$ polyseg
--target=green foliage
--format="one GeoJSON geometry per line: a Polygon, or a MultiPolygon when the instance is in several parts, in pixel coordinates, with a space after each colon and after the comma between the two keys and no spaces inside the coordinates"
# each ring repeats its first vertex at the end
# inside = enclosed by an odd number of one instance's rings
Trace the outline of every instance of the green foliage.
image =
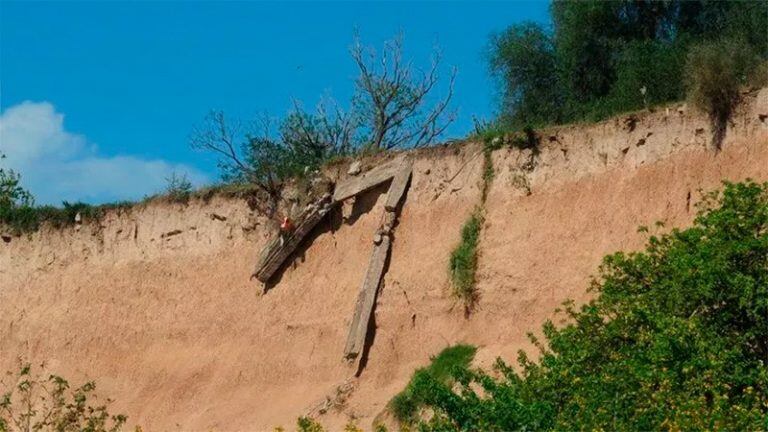
{"type": "Polygon", "coordinates": [[[223,180],[228,183],[251,183],[272,198],[278,197],[283,183],[289,177],[300,177],[317,168],[329,158],[342,155],[349,150],[349,132],[344,124],[345,120],[338,116],[334,121],[321,104],[316,114],[307,113],[298,106],[278,124],[277,133],[271,131],[272,121],[266,117],[260,124],[255,124],[244,127],[237,122],[229,123],[221,111],[211,111],[202,124],[195,129],[190,138],[190,144],[193,148],[208,151],[219,155],[218,165],[221,171],[223,180]]]}
{"type": "Polygon", "coordinates": [[[520,127],[530,124],[543,124],[560,120],[561,113],[562,95],[559,91],[556,73],[556,59],[552,38],[539,26],[532,23],[525,23],[512,26],[502,33],[491,36],[490,66],[492,73],[503,83],[502,121],[512,127],[520,127]]]}
{"type": "Polygon", "coordinates": [[[763,60],[753,69],[747,78],[747,83],[750,87],[755,88],[760,88],[765,87],[768,83],[768,60],[763,60]]]}
{"type": "Polygon", "coordinates": [[[71,391],[68,381],[56,375],[50,375],[47,379],[33,376],[29,365],[23,365],[17,374],[9,373],[7,378],[13,377],[13,383],[3,393],[0,403],[0,432],[19,432],[42,431],[73,432],[77,431],[88,432],[116,432],[121,430],[128,418],[124,415],[109,415],[106,404],[93,406],[89,404],[97,397],[94,393],[96,387],[93,382],[89,382],[71,391]]]}
{"type": "Polygon", "coordinates": [[[559,328],[549,321],[543,327],[546,345],[532,337],[540,351],[539,361],[532,361],[521,351],[519,373],[499,360],[497,368],[503,378],[497,379],[477,370],[454,371],[458,384],[447,384],[424,374],[417,374],[412,382],[415,397],[435,412],[433,419],[421,425],[423,430],[765,430],[768,417],[768,210],[768,184],[726,183],[724,191],[707,195],[692,227],[649,239],[645,252],[617,253],[606,257],[592,288],[597,298],[577,309],[570,302],[565,305],[567,324],[559,328]],[[481,386],[482,396],[474,390],[481,386]]]}
{"type": "Polygon", "coordinates": [[[391,400],[390,406],[395,417],[402,423],[410,423],[416,420],[416,416],[424,401],[421,397],[422,390],[417,383],[423,381],[422,377],[429,377],[430,382],[435,382],[449,387],[453,381],[455,370],[465,370],[471,362],[476,352],[476,346],[459,344],[446,348],[433,358],[430,365],[415,372],[413,377],[405,389],[391,400]]]}
{"type": "Polygon", "coordinates": [[[352,422],[350,422],[345,425],[343,432],[364,432],[352,422]]]}
{"type": "MultiPolygon", "coordinates": [[[[20,185],[20,175],[13,170],[7,169],[0,167],[0,222],[15,228],[16,225],[24,225],[30,217],[29,210],[34,204],[34,200],[31,194],[20,185]]],[[[0,161],[6,157],[4,154],[0,153],[0,161]]]]}
{"type": "Polygon", "coordinates": [[[578,113],[577,117],[594,121],[606,118],[616,113],[636,110],[666,102],[679,99],[683,93],[683,83],[679,75],[685,60],[684,49],[677,45],[653,40],[640,40],[627,43],[619,56],[616,66],[616,76],[607,95],[584,105],[582,112],[578,113]]]}
{"type": "Polygon", "coordinates": [[[400,147],[417,147],[430,144],[442,134],[455,117],[448,107],[452,96],[455,71],[450,76],[447,95],[441,98],[433,98],[440,79],[438,72],[439,55],[433,56],[431,68],[423,73],[414,69],[411,63],[402,59],[402,41],[399,37],[385,43],[381,54],[365,48],[357,41],[351,49],[351,54],[359,72],[347,113],[330,99],[321,100],[314,112],[305,111],[297,102],[287,116],[277,121],[276,132],[271,130],[272,121],[267,118],[257,123],[244,125],[226,120],[223,112],[213,110],[190,136],[190,147],[211,152],[218,157],[218,164],[225,182],[252,183],[265,193],[275,207],[279,200],[283,185],[289,178],[301,178],[336,159],[353,154],[369,154],[400,147]]]}
{"type": "Polygon", "coordinates": [[[43,206],[23,205],[0,210],[0,223],[10,228],[15,235],[36,231],[44,224],[59,228],[76,224],[76,216],[79,212],[82,221],[100,219],[106,210],[116,208],[123,208],[129,204],[124,202],[94,206],[81,202],[70,203],[65,200],[60,208],[48,205],[43,206]]]}
{"type": "MultiPolygon", "coordinates": [[[[123,209],[131,206],[134,204],[126,201],[115,203],[111,203],[95,206],[80,202],[71,203],[64,201],[61,208],[47,205],[43,206],[35,206],[33,196],[20,185],[21,176],[12,170],[8,170],[0,167],[0,224],[8,228],[16,235],[37,230],[42,224],[46,223],[58,228],[74,224],[78,213],[83,221],[89,219],[96,220],[102,217],[105,211],[115,209],[123,209]]],[[[0,154],[0,159],[4,158],[4,155],[0,154]]]]}
{"type": "Polygon", "coordinates": [[[600,120],[618,112],[634,110],[684,97],[684,66],[691,45],[709,42],[721,37],[740,41],[764,60],[768,55],[768,38],[764,37],[768,24],[768,3],[761,1],[727,2],[671,0],[667,1],[577,1],[555,0],[552,5],[553,28],[551,32],[536,24],[514,25],[501,34],[492,36],[489,60],[492,73],[501,81],[502,96],[500,119],[513,128],[582,120],[600,120]]]}
{"type": "Polygon", "coordinates": [[[474,126],[474,131],[472,132],[471,137],[479,140],[484,144],[484,150],[489,151],[493,151],[502,148],[505,134],[509,133],[509,128],[500,121],[499,120],[491,121],[484,121],[473,118],[474,126]]]}
{"type": "Polygon", "coordinates": [[[534,153],[538,153],[540,141],[539,137],[530,126],[525,126],[521,132],[512,133],[509,143],[511,147],[521,149],[529,149],[534,151],[534,153]]]}
{"type": "Polygon", "coordinates": [[[492,155],[492,145],[488,145],[483,149],[484,157],[483,179],[482,190],[482,202],[485,203],[490,186],[495,175],[495,169],[493,164],[492,155]]]}
{"type": "Polygon", "coordinates": [[[686,67],[686,77],[689,99],[694,105],[708,114],[714,130],[714,145],[719,148],[729,118],[733,109],[739,100],[741,86],[747,83],[750,73],[755,70],[760,63],[760,59],[755,50],[742,40],[732,39],[721,39],[716,41],[694,45],[689,52],[686,67]]]}
{"type": "MultiPolygon", "coordinates": [[[[31,206],[34,201],[32,195],[20,185],[20,175],[13,170],[7,169],[0,167],[0,212],[4,212],[17,207],[31,206]]],[[[4,154],[0,153],[0,161],[6,157],[4,154]]]]}
{"type": "Polygon", "coordinates": [[[297,432],[324,432],[324,429],[320,423],[309,417],[300,417],[297,421],[297,432]]]}
{"type": "Polygon", "coordinates": [[[475,285],[475,275],[477,267],[477,259],[480,230],[482,226],[482,216],[479,210],[473,213],[461,229],[461,241],[451,254],[450,259],[450,273],[455,295],[464,302],[465,306],[469,309],[477,301],[477,293],[475,285]]]}

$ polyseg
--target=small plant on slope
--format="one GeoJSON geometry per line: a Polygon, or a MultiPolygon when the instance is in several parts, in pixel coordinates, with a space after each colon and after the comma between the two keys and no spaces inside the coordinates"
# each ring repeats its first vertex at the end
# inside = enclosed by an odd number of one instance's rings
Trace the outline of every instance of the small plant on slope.
{"type": "Polygon", "coordinates": [[[461,233],[461,242],[452,253],[450,259],[450,273],[456,297],[463,301],[468,311],[473,306],[477,299],[477,293],[475,287],[475,276],[477,265],[477,261],[479,237],[482,223],[482,216],[479,210],[474,212],[462,228],[461,233]]]}
{"type": "Polygon", "coordinates": [[[51,374],[47,379],[33,376],[29,365],[23,365],[17,374],[9,373],[6,378],[14,378],[11,386],[4,390],[0,400],[0,432],[56,431],[61,432],[77,431],[94,432],[119,432],[128,418],[123,415],[111,415],[107,410],[107,405],[90,405],[96,397],[94,391],[96,386],[93,382],[89,382],[73,390],[65,379],[51,374]]]}

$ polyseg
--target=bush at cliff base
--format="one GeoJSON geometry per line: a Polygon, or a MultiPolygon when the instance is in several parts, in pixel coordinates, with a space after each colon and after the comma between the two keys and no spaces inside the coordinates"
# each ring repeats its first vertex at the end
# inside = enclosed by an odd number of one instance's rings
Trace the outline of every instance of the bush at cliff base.
{"type": "Polygon", "coordinates": [[[645,250],[637,253],[617,253],[606,257],[592,286],[596,298],[579,308],[567,303],[564,309],[567,324],[545,323],[543,330],[545,341],[535,341],[541,353],[535,362],[521,352],[517,371],[498,360],[496,375],[460,367],[452,371],[460,385],[448,386],[425,375],[418,376],[412,390],[431,408],[422,413],[421,430],[686,430],[768,430],[768,198],[768,183],[725,184],[723,192],[706,195],[692,228],[649,239],[645,250]]]}

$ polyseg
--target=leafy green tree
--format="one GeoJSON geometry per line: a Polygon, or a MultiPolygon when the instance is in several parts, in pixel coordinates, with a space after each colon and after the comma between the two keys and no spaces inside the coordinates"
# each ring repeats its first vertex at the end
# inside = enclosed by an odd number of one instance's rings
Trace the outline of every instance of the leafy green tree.
{"type": "Polygon", "coordinates": [[[567,322],[559,327],[548,321],[544,326],[545,343],[532,338],[540,350],[540,357],[534,362],[521,351],[519,372],[499,360],[497,367],[502,376],[499,380],[481,371],[464,368],[452,373],[461,386],[447,385],[424,374],[415,376],[410,391],[436,413],[430,421],[422,423],[422,430],[763,430],[768,427],[768,230],[768,184],[727,183],[722,193],[708,194],[692,227],[649,239],[645,252],[617,253],[606,257],[592,288],[597,297],[579,308],[566,303],[567,322]]]}
{"type": "Polygon", "coordinates": [[[584,119],[600,119],[621,111],[637,109],[652,104],[681,99],[684,95],[684,65],[690,46],[720,39],[739,40],[764,59],[768,56],[768,38],[764,37],[768,24],[768,1],[741,1],[671,0],[659,1],[641,0],[591,1],[555,0],[551,5],[552,23],[551,33],[536,25],[514,25],[504,33],[492,37],[491,69],[501,80],[504,98],[501,107],[501,117],[517,128],[529,123],[552,123],[584,119]]]}
{"type": "Polygon", "coordinates": [[[490,64],[492,74],[504,84],[502,116],[508,116],[501,121],[514,127],[521,128],[528,125],[536,125],[562,120],[563,116],[562,108],[563,96],[560,91],[560,86],[557,73],[557,63],[552,40],[542,27],[533,23],[525,23],[512,26],[502,33],[493,35],[491,41],[490,64]]]}

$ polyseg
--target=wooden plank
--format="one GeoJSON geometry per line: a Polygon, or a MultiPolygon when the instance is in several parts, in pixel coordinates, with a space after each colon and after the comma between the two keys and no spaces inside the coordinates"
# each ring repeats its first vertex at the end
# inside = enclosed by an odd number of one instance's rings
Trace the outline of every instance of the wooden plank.
{"type": "Polygon", "coordinates": [[[401,156],[374,168],[356,177],[351,177],[342,183],[338,184],[333,195],[333,201],[342,201],[358,194],[390,179],[397,173],[405,157],[401,156]]]}
{"type": "Polygon", "coordinates": [[[395,211],[404,194],[412,173],[412,163],[409,161],[404,163],[402,168],[395,175],[390,186],[385,204],[385,209],[388,211],[395,211]]]}
{"type": "Polygon", "coordinates": [[[348,336],[344,352],[344,358],[349,359],[355,359],[363,350],[371,317],[375,303],[377,294],[381,281],[385,264],[390,247],[390,240],[389,236],[384,235],[381,242],[374,247],[366,274],[360,289],[354,311],[353,319],[350,325],[348,336]]]}
{"type": "Polygon", "coordinates": [[[333,205],[330,194],[328,194],[306,209],[298,218],[299,223],[295,230],[291,233],[281,246],[279,236],[269,243],[264,250],[253,274],[257,279],[263,282],[267,282],[280,267],[285,260],[292,254],[306,236],[324,217],[331,209],[333,205]]]}

